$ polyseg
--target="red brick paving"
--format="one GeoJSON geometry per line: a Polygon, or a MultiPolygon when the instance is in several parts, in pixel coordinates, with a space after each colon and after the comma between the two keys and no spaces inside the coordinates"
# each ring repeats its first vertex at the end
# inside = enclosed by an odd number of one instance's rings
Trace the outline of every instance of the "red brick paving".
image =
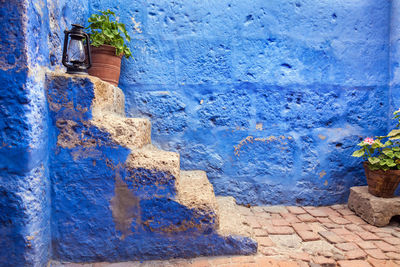
{"type": "Polygon", "coordinates": [[[337,243],[342,243],[346,241],[335,233],[331,231],[322,231],[318,233],[323,237],[330,243],[336,244],[337,243]]]}
{"type": "Polygon", "coordinates": [[[315,217],[309,214],[302,214],[297,216],[300,221],[305,222],[314,222],[318,221],[315,217]]]}
{"type": "Polygon", "coordinates": [[[358,246],[356,244],[352,243],[340,243],[335,245],[337,246],[336,247],[343,251],[349,251],[358,249],[358,246]]]}
{"type": "Polygon", "coordinates": [[[371,267],[371,266],[368,262],[360,260],[353,260],[355,261],[347,260],[341,260],[343,261],[338,261],[338,265],[341,267],[371,267]]]}
{"type": "Polygon", "coordinates": [[[297,231],[297,233],[303,241],[307,242],[308,241],[313,241],[321,239],[319,238],[321,237],[317,234],[311,231],[297,231]]]}
{"type": "Polygon", "coordinates": [[[366,249],[365,252],[370,256],[373,258],[378,259],[386,260],[388,257],[379,249],[366,249]]]}
{"type": "Polygon", "coordinates": [[[53,266],[76,267],[74,266],[89,267],[133,267],[137,266],[174,267],[194,266],[199,267],[244,267],[248,266],[267,267],[299,267],[316,266],[365,267],[385,267],[400,266],[400,222],[394,222],[388,226],[379,228],[368,224],[356,215],[344,205],[335,205],[327,207],[288,207],[278,206],[245,208],[240,206],[240,211],[254,231],[255,238],[260,246],[257,255],[245,256],[205,257],[184,260],[184,259],[164,261],[130,262],[112,264],[108,263],[82,264],[62,264],[58,263],[53,266]]]}
{"type": "Polygon", "coordinates": [[[361,249],[358,249],[357,247],[357,249],[349,251],[345,253],[345,258],[349,259],[350,260],[365,259],[367,255],[366,252],[361,249]]]}
{"type": "Polygon", "coordinates": [[[367,241],[376,240],[380,240],[380,238],[376,235],[373,233],[365,231],[361,231],[363,232],[357,232],[357,233],[363,240],[367,241]]]}
{"type": "Polygon", "coordinates": [[[272,226],[267,229],[266,229],[269,234],[274,235],[286,235],[294,233],[294,231],[292,227],[284,226],[272,226]]]}
{"type": "Polygon", "coordinates": [[[303,208],[294,206],[290,206],[292,207],[288,207],[286,208],[290,213],[298,215],[296,214],[305,214],[306,212],[303,208]]]}

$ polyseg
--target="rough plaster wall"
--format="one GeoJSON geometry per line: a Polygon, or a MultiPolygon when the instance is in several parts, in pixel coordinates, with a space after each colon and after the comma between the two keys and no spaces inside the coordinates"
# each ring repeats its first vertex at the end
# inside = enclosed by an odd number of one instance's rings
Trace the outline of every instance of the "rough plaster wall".
{"type": "Polygon", "coordinates": [[[0,266],[44,266],[49,259],[51,251],[50,246],[50,190],[48,178],[47,157],[47,113],[43,87],[44,75],[39,66],[47,65],[48,59],[46,36],[41,34],[47,30],[47,11],[45,7],[45,2],[27,1],[0,1],[1,21],[1,64],[0,79],[2,83],[0,103],[2,115],[0,125],[1,139],[0,162],[0,208],[2,212],[0,216],[0,266]]]}
{"type": "MultiPolygon", "coordinates": [[[[400,108],[400,1],[396,0],[391,0],[391,17],[390,40],[390,95],[389,93],[390,101],[389,99],[390,107],[388,124],[390,128],[396,127],[396,121],[389,119],[393,117],[392,113],[400,108]]],[[[400,188],[398,188],[395,195],[400,195],[400,188]]]]}
{"type": "Polygon", "coordinates": [[[391,111],[397,110],[400,106],[400,15],[400,1],[396,0],[393,0],[391,8],[391,22],[390,43],[391,47],[390,52],[390,72],[391,76],[390,77],[391,99],[391,111]]]}
{"type": "Polygon", "coordinates": [[[48,128],[47,105],[44,89],[45,71],[52,66],[61,66],[61,52],[60,39],[64,40],[62,32],[66,26],[72,22],[83,23],[86,19],[85,15],[88,11],[87,5],[73,1],[20,0],[16,1],[0,1],[1,22],[0,55],[0,79],[2,84],[0,102],[1,109],[0,130],[0,176],[0,208],[3,212],[0,216],[0,266],[44,266],[51,256],[50,223],[50,190],[48,162],[48,128]]]}
{"type": "Polygon", "coordinates": [[[120,85],[126,95],[127,114],[131,116],[147,116],[153,124],[153,141],[163,148],[180,152],[183,169],[205,169],[218,195],[233,195],[240,203],[263,204],[301,204],[324,205],[347,201],[349,186],[365,184],[365,180],[359,160],[350,157],[355,145],[362,137],[386,133],[387,126],[388,104],[390,0],[327,1],[305,0],[241,1],[166,1],[90,0],[91,11],[110,8],[116,12],[135,38],[130,44],[135,60],[123,60],[120,85]],[[142,24],[142,35],[133,34],[133,17],[142,24]]]}
{"type": "Polygon", "coordinates": [[[89,15],[88,1],[74,0],[49,0],[47,5],[49,12],[49,22],[50,30],[48,33],[48,39],[50,50],[50,58],[51,66],[60,67],[64,69],[61,62],[62,60],[62,53],[64,38],[64,29],[71,29],[71,24],[78,24],[85,25],[89,15]]]}

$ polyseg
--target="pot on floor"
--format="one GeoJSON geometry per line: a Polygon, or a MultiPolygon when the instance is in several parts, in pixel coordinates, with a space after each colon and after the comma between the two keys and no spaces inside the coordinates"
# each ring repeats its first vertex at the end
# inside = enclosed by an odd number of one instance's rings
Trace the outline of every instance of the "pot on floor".
{"type": "Polygon", "coordinates": [[[394,193],[398,186],[400,181],[400,170],[386,170],[388,171],[380,170],[370,170],[368,161],[363,163],[367,180],[368,188],[369,193],[377,197],[390,198],[394,196],[394,193]]]}

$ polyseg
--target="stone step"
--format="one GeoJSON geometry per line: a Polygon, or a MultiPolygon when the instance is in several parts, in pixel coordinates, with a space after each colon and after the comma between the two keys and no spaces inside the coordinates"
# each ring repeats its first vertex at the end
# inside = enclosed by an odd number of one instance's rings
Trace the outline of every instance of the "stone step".
{"type": "Polygon", "coordinates": [[[105,131],[109,133],[115,142],[120,145],[132,149],[137,149],[142,147],[151,143],[151,124],[149,120],[144,118],[128,118],[119,116],[114,114],[109,114],[103,113],[101,114],[97,114],[92,120],[92,124],[105,131]]]}
{"type": "Polygon", "coordinates": [[[69,109],[75,112],[63,113],[64,119],[66,114],[73,115],[78,113],[83,114],[91,112],[94,118],[98,113],[111,113],[125,117],[125,97],[123,91],[119,88],[94,76],[84,75],[73,75],[62,72],[49,72],[47,75],[47,81],[49,90],[47,92],[47,101],[48,99],[50,109],[58,113],[64,109],[69,109]]]}
{"type": "Polygon", "coordinates": [[[224,197],[218,196],[220,197],[216,197],[217,203],[217,215],[219,220],[219,224],[218,233],[223,236],[242,236],[254,239],[254,234],[252,229],[249,224],[245,221],[244,217],[241,215],[235,200],[233,197],[224,197]]]}
{"type": "Polygon", "coordinates": [[[180,157],[178,153],[161,150],[157,148],[152,144],[148,144],[139,149],[132,150],[126,162],[127,167],[131,169],[144,169],[149,170],[155,172],[163,172],[173,176],[175,180],[179,180],[180,170],[180,157]]]}
{"type": "Polygon", "coordinates": [[[214,228],[218,228],[218,218],[216,213],[217,209],[217,203],[212,184],[209,181],[205,172],[198,170],[192,171],[180,171],[180,177],[176,184],[176,197],[178,202],[183,205],[193,210],[198,214],[206,217],[208,222],[214,224],[214,228]]]}
{"type": "Polygon", "coordinates": [[[92,113],[94,117],[98,114],[107,113],[113,113],[119,115],[123,117],[125,116],[125,97],[123,91],[119,88],[115,86],[96,77],[88,76],[93,84],[94,94],[94,98],[92,102],[92,113]]]}

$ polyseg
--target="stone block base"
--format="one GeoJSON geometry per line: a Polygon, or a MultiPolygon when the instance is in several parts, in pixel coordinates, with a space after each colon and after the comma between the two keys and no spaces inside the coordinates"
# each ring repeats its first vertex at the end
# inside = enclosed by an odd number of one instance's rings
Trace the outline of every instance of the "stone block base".
{"type": "Polygon", "coordinates": [[[367,222],[372,225],[379,226],[384,226],[389,224],[390,220],[393,216],[400,215],[400,197],[386,198],[382,198],[374,196],[368,192],[368,186],[362,186],[358,187],[352,187],[350,190],[350,194],[348,202],[348,207],[352,210],[359,216],[367,222]]]}

